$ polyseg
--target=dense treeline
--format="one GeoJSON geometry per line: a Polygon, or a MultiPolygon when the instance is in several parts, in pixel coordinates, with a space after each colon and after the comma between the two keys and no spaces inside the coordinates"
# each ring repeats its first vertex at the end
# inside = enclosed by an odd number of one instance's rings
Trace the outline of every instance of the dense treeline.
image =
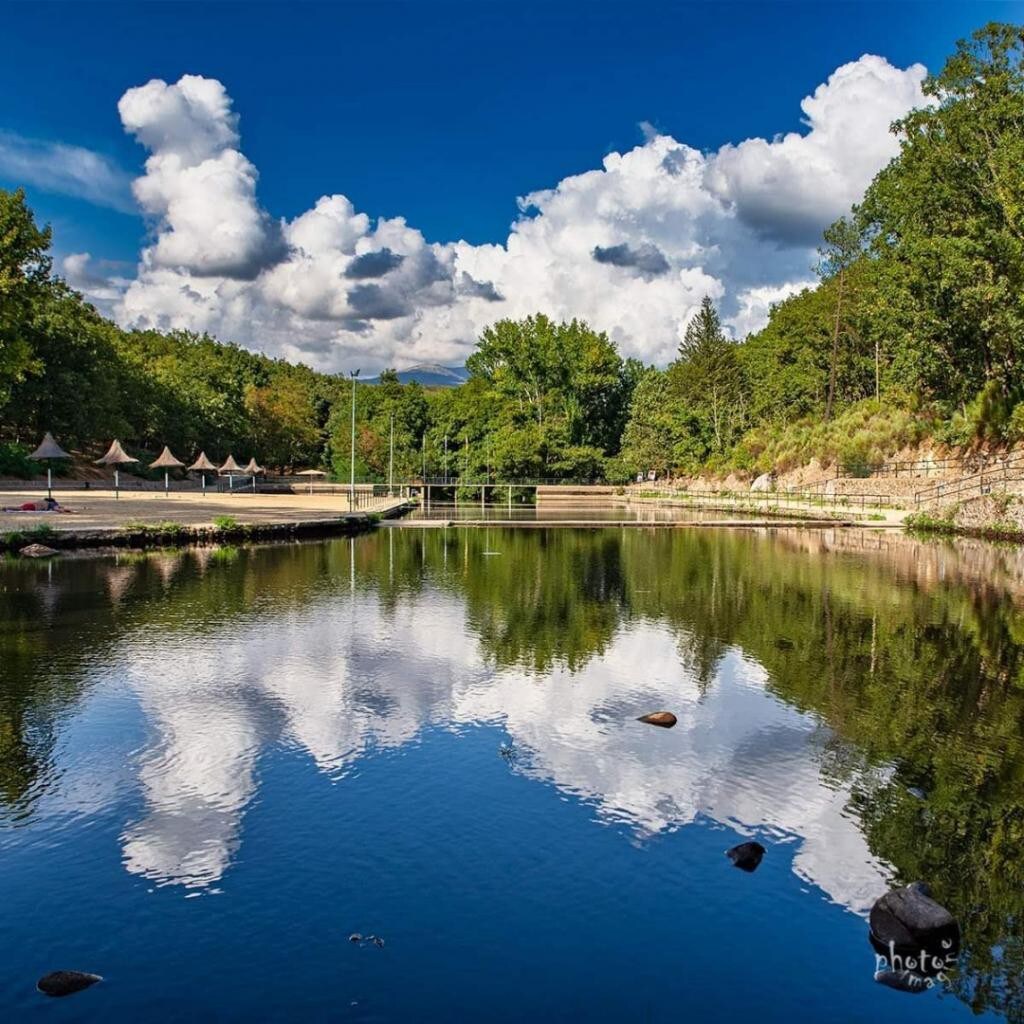
{"type": "Polygon", "coordinates": [[[738,345],[728,341],[709,301],[690,325],[676,361],[665,371],[649,370],[637,389],[623,446],[624,461],[633,468],[698,470],[703,467],[757,471],[791,466],[815,457],[858,463],[874,461],[927,433],[954,445],[1013,442],[1024,438],[1024,235],[1024,28],[993,23],[959,45],[943,70],[923,85],[930,104],[893,125],[902,145],[898,156],[876,176],[860,204],[825,231],[817,270],[821,283],[775,306],[767,326],[738,345]]]}
{"type": "MultiPolygon", "coordinates": [[[[927,435],[951,444],[1006,443],[1024,439],[1024,73],[1021,66],[1024,28],[993,23],[961,43],[942,71],[923,86],[930,102],[894,125],[901,153],[874,178],[861,203],[825,231],[817,267],[819,284],[775,306],[764,329],[739,342],[729,338],[710,299],[690,321],[673,362],[664,371],[622,359],[608,338],[579,321],[557,324],[542,315],[497,323],[484,331],[467,365],[467,384],[430,391],[385,372],[375,386],[357,386],[357,476],[384,480],[393,461],[396,479],[423,472],[468,478],[630,479],[636,472],[765,471],[819,459],[863,466],[927,435]]],[[[346,478],[350,470],[350,382],[184,332],[122,331],[51,274],[48,230],[37,227],[21,193],[0,193],[0,422],[4,441],[31,444],[48,428],[69,445],[98,446],[114,436],[151,451],[168,442],[183,458],[204,449],[215,458],[234,452],[276,468],[320,464],[346,478]]],[[[9,444],[4,454],[8,471],[19,458],[9,444]]]]}
{"type": "MultiPolygon", "coordinates": [[[[196,334],[122,331],[49,272],[49,231],[37,228],[20,192],[0,192],[0,421],[6,442],[35,443],[44,430],[51,430],[67,445],[91,447],[117,437],[148,450],[168,444],[180,454],[192,454],[204,448],[213,455],[254,451],[273,466],[319,461],[335,385],[332,379],[303,367],[268,358],[196,334]]],[[[8,444],[4,457],[15,462],[18,448],[8,444]]]]}

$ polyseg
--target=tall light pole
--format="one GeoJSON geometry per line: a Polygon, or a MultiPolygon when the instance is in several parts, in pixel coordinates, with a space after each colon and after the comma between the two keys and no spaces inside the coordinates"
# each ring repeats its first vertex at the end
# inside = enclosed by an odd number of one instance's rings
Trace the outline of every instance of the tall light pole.
{"type": "Polygon", "coordinates": [[[354,511],[355,507],[355,461],[356,457],[355,436],[356,385],[356,379],[361,371],[357,369],[349,372],[352,383],[351,402],[351,436],[350,459],[350,511],[354,511]]]}
{"type": "Polygon", "coordinates": [[[443,467],[445,484],[448,480],[448,438],[447,433],[444,436],[444,452],[443,467]]]}
{"type": "Polygon", "coordinates": [[[389,497],[393,497],[393,474],[394,452],[394,412],[390,417],[390,441],[389,464],[389,478],[388,482],[389,490],[389,497]]]}

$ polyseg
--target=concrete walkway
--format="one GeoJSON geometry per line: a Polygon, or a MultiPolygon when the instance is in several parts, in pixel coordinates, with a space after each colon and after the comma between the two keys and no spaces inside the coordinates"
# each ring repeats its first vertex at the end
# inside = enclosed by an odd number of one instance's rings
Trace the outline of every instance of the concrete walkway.
{"type": "MultiPolygon", "coordinates": [[[[173,492],[168,496],[161,492],[123,492],[118,500],[110,492],[58,492],[58,500],[67,504],[74,514],[20,512],[0,512],[0,533],[25,532],[42,525],[56,531],[75,532],[90,530],[122,530],[131,525],[171,522],[191,527],[212,525],[215,517],[230,516],[241,524],[267,525],[334,521],[351,511],[347,495],[221,493],[173,492]]],[[[361,495],[357,501],[356,512],[384,514],[405,504],[404,499],[361,495]]],[[[40,491],[4,492],[0,496],[0,505],[11,506],[43,500],[40,491]]]]}
{"type": "Polygon", "coordinates": [[[868,505],[863,507],[850,504],[787,500],[784,494],[768,494],[763,497],[752,495],[741,497],[717,496],[713,498],[699,497],[632,498],[628,495],[618,500],[629,507],[673,508],[720,511],[739,511],[771,516],[776,523],[790,518],[831,519],[837,521],[862,523],[873,526],[901,526],[911,510],[868,505]]]}

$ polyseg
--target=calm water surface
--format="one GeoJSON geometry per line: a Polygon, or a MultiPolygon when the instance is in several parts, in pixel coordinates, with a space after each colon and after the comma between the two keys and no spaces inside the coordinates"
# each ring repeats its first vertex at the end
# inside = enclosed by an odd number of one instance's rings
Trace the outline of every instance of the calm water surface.
{"type": "Polygon", "coordinates": [[[723,510],[632,504],[611,504],[607,502],[587,501],[576,503],[569,501],[544,502],[540,504],[492,502],[482,506],[479,501],[468,500],[455,505],[449,502],[433,502],[415,507],[406,518],[417,520],[475,520],[536,522],[581,521],[588,523],[601,522],[638,522],[647,523],[717,521],[737,519],[757,515],[727,508],[723,510]]]}
{"type": "Polygon", "coordinates": [[[383,530],[360,539],[275,547],[189,551],[0,566],[0,1019],[94,1020],[585,1021],[956,1021],[1022,1018],[1024,621],[1021,555],[980,544],[949,545],[871,533],[596,530],[491,530],[383,530]],[[864,912],[889,884],[923,878],[963,922],[966,951],[945,986],[916,997],[875,985],[864,912]],[[105,983],[59,1002],[34,992],[35,979],[55,967],[99,972],[105,983]],[[769,849],[756,874],[735,871],[722,851],[747,836],[769,849]],[[670,732],[636,723],[635,716],[666,707],[680,717],[670,732]],[[350,933],[383,937],[384,947],[349,942],[350,933]]]}

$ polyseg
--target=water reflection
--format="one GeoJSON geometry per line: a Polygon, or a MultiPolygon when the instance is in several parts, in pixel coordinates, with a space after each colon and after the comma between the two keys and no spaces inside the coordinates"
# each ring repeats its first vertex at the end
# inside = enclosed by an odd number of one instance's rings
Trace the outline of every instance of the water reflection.
{"type": "MultiPolygon", "coordinates": [[[[890,881],[928,877],[938,898],[966,922],[967,964],[957,991],[976,1007],[1020,1005],[1015,979],[1024,960],[1015,924],[1024,910],[1015,839],[1024,827],[1022,800],[1022,563],[1017,551],[976,544],[923,543],[887,534],[828,533],[388,531],[357,541],[263,549],[161,553],[155,556],[5,567],[0,608],[0,798],[12,825],[75,804],[75,772],[123,771],[94,759],[62,761],[57,744],[74,714],[115,693],[128,694],[141,714],[145,740],[128,754],[129,783],[141,801],[125,813],[121,842],[124,868],[153,882],[201,889],[222,880],[240,846],[244,813],[258,795],[261,756],[281,747],[295,748],[337,783],[375,750],[403,748],[429,726],[458,729],[483,722],[503,726],[518,754],[509,769],[589,801],[599,822],[623,828],[636,842],[705,819],[796,844],[793,870],[836,902],[861,914],[890,881]],[[675,730],[654,730],[634,722],[637,715],[663,706],[678,714],[675,730]]],[[[88,791],[119,807],[123,784],[94,778],[88,791]]]]}

